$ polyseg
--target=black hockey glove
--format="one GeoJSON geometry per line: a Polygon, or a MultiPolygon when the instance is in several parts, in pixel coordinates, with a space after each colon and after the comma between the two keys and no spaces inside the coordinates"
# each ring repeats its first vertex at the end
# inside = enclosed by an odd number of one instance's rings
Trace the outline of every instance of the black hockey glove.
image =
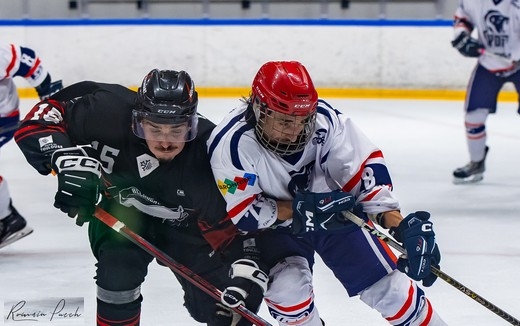
{"type": "Polygon", "coordinates": [[[451,43],[453,47],[457,49],[461,54],[467,57],[478,57],[482,54],[482,50],[484,47],[479,41],[473,38],[466,32],[463,32],[457,36],[451,43]]]}
{"type": "Polygon", "coordinates": [[[81,226],[92,218],[99,195],[101,169],[101,165],[98,160],[87,155],[88,147],[73,147],[56,150],[51,159],[53,171],[57,174],[58,180],[58,190],[55,196],[54,206],[72,218],[77,217],[76,224],[81,226]]]}
{"type": "Polygon", "coordinates": [[[232,263],[229,273],[230,280],[229,284],[222,293],[221,298],[221,302],[225,305],[233,308],[242,304],[251,309],[257,309],[260,305],[264,294],[267,289],[269,278],[267,274],[267,267],[260,262],[260,252],[256,246],[255,237],[247,237],[242,242],[243,258],[237,260],[232,263]]]}
{"type": "Polygon", "coordinates": [[[349,193],[337,190],[331,192],[321,193],[305,192],[297,193],[293,201],[293,212],[292,233],[298,235],[308,232],[320,230],[339,230],[351,224],[343,216],[341,212],[351,210],[355,205],[355,197],[349,193]]]}
{"type": "Polygon", "coordinates": [[[44,100],[49,99],[49,97],[61,90],[63,87],[62,80],[51,82],[51,78],[49,73],[44,81],[38,86],[36,87],[35,88],[37,92],[40,99],[40,100],[44,100]]]}
{"type": "Polygon", "coordinates": [[[429,221],[430,213],[423,211],[417,211],[406,216],[397,227],[390,228],[389,232],[397,241],[401,242],[406,250],[406,257],[400,257],[397,264],[398,269],[402,272],[407,274],[411,278],[417,281],[422,281],[422,284],[427,287],[431,286],[438,277],[431,272],[431,266],[439,267],[441,255],[435,240],[435,234],[433,230],[433,223],[429,221]]]}

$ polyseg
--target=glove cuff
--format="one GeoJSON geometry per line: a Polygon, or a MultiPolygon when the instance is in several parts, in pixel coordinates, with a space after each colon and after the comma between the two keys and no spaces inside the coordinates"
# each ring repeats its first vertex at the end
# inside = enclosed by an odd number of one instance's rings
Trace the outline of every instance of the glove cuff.
{"type": "Polygon", "coordinates": [[[258,264],[254,261],[249,259],[240,259],[231,264],[230,274],[230,278],[240,277],[251,281],[259,285],[262,290],[264,294],[267,290],[267,285],[269,278],[267,274],[259,268],[258,264]]]}
{"type": "Polygon", "coordinates": [[[231,286],[226,289],[226,291],[222,292],[221,295],[221,302],[225,303],[228,307],[235,308],[241,305],[245,305],[244,300],[247,298],[248,294],[246,291],[238,287],[231,286]],[[241,296],[240,298],[233,294],[237,294],[241,296]]]}

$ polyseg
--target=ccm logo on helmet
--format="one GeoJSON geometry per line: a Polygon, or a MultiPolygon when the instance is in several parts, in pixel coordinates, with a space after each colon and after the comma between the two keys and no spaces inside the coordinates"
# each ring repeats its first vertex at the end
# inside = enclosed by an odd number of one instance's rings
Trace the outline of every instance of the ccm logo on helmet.
{"type": "Polygon", "coordinates": [[[294,108],[300,108],[304,109],[302,108],[307,108],[311,106],[311,104],[296,104],[295,103],[294,108]]]}
{"type": "Polygon", "coordinates": [[[158,113],[167,114],[174,114],[177,112],[173,110],[158,109],[157,111],[158,113]]]}

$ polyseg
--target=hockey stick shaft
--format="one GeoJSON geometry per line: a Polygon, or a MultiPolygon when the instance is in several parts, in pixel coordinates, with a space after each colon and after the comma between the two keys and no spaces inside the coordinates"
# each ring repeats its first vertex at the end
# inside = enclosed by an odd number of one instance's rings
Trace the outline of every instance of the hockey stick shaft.
{"type": "MultiPolygon", "coordinates": [[[[94,214],[95,217],[120,234],[143,249],[177,274],[193,284],[209,295],[219,303],[222,292],[213,285],[195,273],[185,266],[179,263],[162,251],[127,227],[125,224],[101,208],[97,207],[94,214]]],[[[248,310],[245,306],[241,305],[231,309],[252,323],[258,326],[272,326],[271,324],[253,312],[248,310]]]]}
{"type": "MultiPolygon", "coordinates": [[[[513,325],[520,325],[520,321],[514,317],[490,302],[482,297],[439,269],[431,265],[431,272],[438,277],[443,280],[482,305],[508,322],[513,325]]],[[[349,211],[343,212],[344,217],[389,245],[391,247],[403,254],[406,254],[406,251],[401,244],[396,241],[392,238],[386,235],[367,223],[361,218],[349,211]]]]}

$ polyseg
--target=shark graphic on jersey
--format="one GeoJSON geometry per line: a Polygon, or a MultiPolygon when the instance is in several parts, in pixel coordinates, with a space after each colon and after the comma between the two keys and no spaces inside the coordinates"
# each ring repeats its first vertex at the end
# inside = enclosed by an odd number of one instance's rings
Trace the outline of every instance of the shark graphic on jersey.
{"type": "Polygon", "coordinates": [[[176,208],[168,208],[162,205],[160,202],[153,198],[144,194],[137,187],[129,187],[118,191],[119,202],[126,207],[134,207],[140,211],[148,215],[169,220],[175,221],[175,223],[179,223],[183,221],[188,217],[190,212],[194,212],[196,210],[185,208],[181,205],[176,208]]]}

